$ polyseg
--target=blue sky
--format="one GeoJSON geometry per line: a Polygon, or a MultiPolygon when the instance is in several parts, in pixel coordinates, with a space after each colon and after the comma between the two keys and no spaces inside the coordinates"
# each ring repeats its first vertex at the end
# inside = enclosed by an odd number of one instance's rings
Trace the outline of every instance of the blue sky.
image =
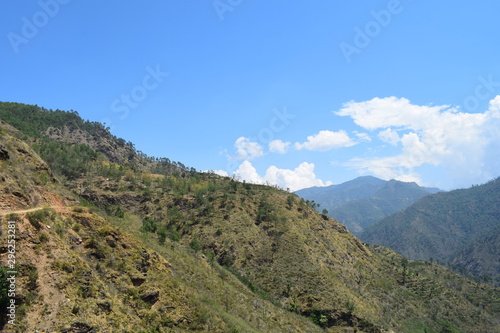
{"type": "Polygon", "coordinates": [[[0,6],[0,100],[35,104],[54,109],[77,110],[83,118],[106,123],[115,135],[135,143],[137,148],[150,155],[168,157],[200,170],[214,170],[222,174],[235,174],[248,181],[273,183],[294,190],[305,187],[340,183],[362,175],[372,175],[386,179],[394,178],[447,189],[466,187],[499,177],[500,71],[499,22],[500,2],[492,0],[471,2],[402,0],[353,2],[319,0],[311,2],[241,0],[163,1],[112,1],[43,0],[39,1],[4,1],[0,6]]]}

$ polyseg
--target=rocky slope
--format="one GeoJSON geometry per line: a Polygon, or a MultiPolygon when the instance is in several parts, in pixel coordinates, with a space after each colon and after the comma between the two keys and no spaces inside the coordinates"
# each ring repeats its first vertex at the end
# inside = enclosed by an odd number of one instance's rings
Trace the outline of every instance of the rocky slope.
{"type": "Polygon", "coordinates": [[[68,199],[54,194],[51,192],[57,185],[57,181],[52,171],[49,167],[32,149],[28,144],[18,139],[21,135],[18,131],[0,120],[0,210],[4,211],[25,209],[32,207],[56,205],[63,205],[68,199]]]}

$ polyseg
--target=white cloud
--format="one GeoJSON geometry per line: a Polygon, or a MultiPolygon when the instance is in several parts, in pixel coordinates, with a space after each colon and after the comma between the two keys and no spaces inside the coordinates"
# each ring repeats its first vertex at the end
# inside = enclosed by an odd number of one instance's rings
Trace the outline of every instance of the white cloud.
{"type": "Polygon", "coordinates": [[[393,129],[389,128],[387,129],[378,133],[378,137],[384,142],[388,143],[394,146],[396,146],[400,140],[400,138],[397,132],[392,130],[393,129]]]}
{"type": "Polygon", "coordinates": [[[264,182],[263,178],[258,175],[257,171],[249,161],[245,160],[238,168],[235,173],[235,175],[240,177],[243,180],[253,183],[257,184],[261,184],[264,182]]]}
{"type": "Polygon", "coordinates": [[[363,141],[370,142],[372,141],[372,139],[367,133],[354,131],[355,135],[361,140],[363,141]]]}
{"type": "Polygon", "coordinates": [[[291,144],[290,142],[284,142],[281,140],[274,140],[270,142],[269,143],[269,149],[272,153],[273,152],[281,154],[285,154],[288,150],[291,144]]]}
{"type": "Polygon", "coordinates": [[[447,105],[441,106],[426,106],[412,105],[409,100],[405,98],[388,97],[386,98],[375,98],[369,101],[361,102],[357,102],[351,101],[344,104],[341,110],[333,113],[342,116],[350,116],[356,124],[366,129],[372,130],[374,129],[392,127],[417,128],[421,129],[426,127],[438,117],[441,111],[446,110],[451,114],[457,110],[447,105]]]}
{"type": "Polygon", "coordinates": [[[500,95],[497,95],[495,98],[490,101],[489,108],[487,112],[488,116],[489,116],[496,119],[500,118],[500,95]]]}
{"type": "Polygon", "coordinates": [[[227,171],[223,170],[208,170],[203,172],[218,174],[217,175],[225,177],[228,177],[229,175],[229,173],[227,171]]]}
{"type": "Polygon", "coordinates": [[[326,130],[321,130],[318,134],[307,137],[307,141],[303,143],[295,143],[295,147],[300,150],[300,149],[304,149],[318,151],[327,151],[334,148],[347,147],[353,146],[355,144],[344,130],[341,130],[337,132],[326,130]]]}
{"type": "Polygon", "coordinates": [[[256,142],[253,142],[249,139],[245,137],[239,137],[235,142],[234,147],[235,145],[237,155],[232,157],[232,159],[240,160],[243,159],[247,160],[256,158],[264,155],[263,150],[260,144],[256,142]]]}
{"type": "Polygon", "coordinates": [[[277,185],[284,189],[290,189],[291,191],[295,191],[304,188],[315,186],[325,186],[333,184],[330,181],[324,182],[322,180],[318,179],[314,172],[315,165],[312,163],[303,162],[298,167],[293,170],[287,169],[281,169],[271,165],[267,170],[264,176],[260,176],[254,166],[248,161],[244,161],[238,168],[235,173],[239,178],[248,182],[259,184],[266,184],[277,185]]]}
{"type": "Polygon", "coordinates": [[[352,102],[346,103],[342,109],[334,114],[344,116],[350,116],[356,124],[368,130],[383,129],[379,134],[379,138],[386,142],[393,144],[401,141],[402,149],[398,155],[387,157],[368,159],[353,159],[348,164],[364,172],[368,172],[385,179],[391,178],[402,179],[419,179],[413,168],[426,164],[445,167],[457,187],[485,181],[497,176],[491,167],[485,165],[488,160],[487,156],[498,156],[500,152],[496,143],[500,141],[499,127],[500,123],[500,99],[498,95],[490,104],[488,111],[481,113],[465,113],[446,105],[442,106],[425,106],[413,105],[405,98],[399,99],[395,97],[377,98],[360,103],[352,102]],[[409,130],[410,132],[400,137],[393,128],[409,130]]]}
{"type": "Polygon", "coordinates": [[[295,191],[304,188],[315,186],[320,186],[331,185],[331,182],[324,182],[316,177],[314,170],[315,165],[312,163],[303,162],[298,167],[293,170],[287,169],[280,169],[274,166],[269,167],[266,172],[265,179],[271,183],[276,184],[283,188],[288,188],[292,191],[295,191]]]}
{"type": "Polygon", "coordinates": [[[395,179],[402,182],[414,182],[418,184],[422,184],[422,180],[420,179],[419,175],[415,173],[410,173],[412,174],[408,174],[397,176],[395,179]]]}

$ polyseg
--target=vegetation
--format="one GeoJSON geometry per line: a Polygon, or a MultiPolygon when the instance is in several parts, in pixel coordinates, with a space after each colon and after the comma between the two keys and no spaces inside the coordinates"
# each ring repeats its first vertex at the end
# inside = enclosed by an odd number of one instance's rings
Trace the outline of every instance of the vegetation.
{"type": "Polygon", "coordinates": [[[16,128],[24,134],[23,138],[33,143],[33,147],[48,164],[55,173],[70,180],[80,177],[85,173],[98,170],[104,177],[106,172],[112,175],[115,170],[111,169],[106,170],[102,166],[102,159],[98,159],[100,155],[104,155],[107,160],[114,163],[126,164],[135,170],[139,169],[162,174],[193,174],[196,170],[187,167],[179,162],[173,162],[166,158],[150,157],[135,149],[134,144],[111,134],[108,128],[98,122],[84,121],[79,115],[77,111],[50,110],[34,105],[6,102],[0,102],[0,119],[16,128]],[[81,145],[81,141],[88,142],[81,145]]]}
{"type": "Polygon", "coordinates": [[[370,227],[359,236],[366,242],[387,246],[413,259],[428,260],[432,258],[441,262],[450,263],[450,267],[465,274],[468,272],[496,283],[500,282],[500,266],[497,259],[500,252],[498,240],[500,229],[498,225],[498,219],[500,215],[500,179],[496,179],[483,185],[455,191],[440,193],[425,197],[405,210],[388,217],[370,227]]]}
{"type": "MultiPolygon", "coordinates": [[[[0,161],[0,166],[19,194],[26,197],[26,205],[20,203],[18,194],[7,193],[3,182],[0,204],[21,210],[27,205],[38,206],[44,197],[52,197],[55,202],[66,200],[76,204],[71,209],[39,210],[19,216],[18,227],[25,231],[18,260],[26,269],[20,272],[20,288],[30,294],[23,303],[25,314],[19,325],[25,331],[75,331],[182,332],[189,331],[232,332],[335,332],[349,330],[368,332],[393,331],[397,332],[492,331],[498,330],[499,292],[492,287],[457,275],[439,265],[406,259],[387,248],[363,244],[334,219],[316,212],[316,202],[300,200],[296,195],[268,186],[239,183],[232,179],[208,173],[199,173],[179,167],[158,172],[156,159],[146,163],[122,162],[116,157],[122,155],[89,146],[97,155],[90,154],[82,169],[69,177],[61,163],[60,182],[51,182],[40,189],[34,185],[41,173],[50,177],[50,170],[30,166],[37,156],[29,147],[22,156],[14,153],[22,145],[21,136],[1,125],[10,141],[5,147],[14,154],[10,161],[0,161]],[[35,190],[43,194],[34,200],[27,194],[35,190]]],[[[53,138],[42,135],[23,138],[32,145],[41,145],[41,140],[54,141],[71,147],[71,137],[53,138]]],[[[72,150],[62,149],[61,160],[72,150]]]]}

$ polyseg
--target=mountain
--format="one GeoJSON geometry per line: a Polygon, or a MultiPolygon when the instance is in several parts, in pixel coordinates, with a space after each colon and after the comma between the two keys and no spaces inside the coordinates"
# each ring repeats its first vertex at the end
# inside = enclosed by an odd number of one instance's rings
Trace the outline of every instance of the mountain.
{"type": "Polygon", "coordinates": [[[382,180],[371,176],[362,176],[350,181],[337,185],[332,185],[324,187],[316,187],[308,188],[296,191],[295,194],[308,200],[314,201],[320,204],[322,208],[331,211],[340,206],[351,201],[368,197],[381,188],[386,182],[382,180]]]}
{"type": "Polygon", "coordinates": [[[483,185],[426,196],[406,209],[388,217],[367,228],[360,236],[364,241],[387,246],[410,258],[426,260],[430,258],[452,263],[460,267],[465,268],[479,276],[487,275],[495,279],[500,278],[499,249],[500,214],[500,180],[498,178],[483,185]]]}
{"type": "Polygon", "coordinates": [[[415,183],[407,183],[394,180],[386,181],[370,176],[363,176],[341,184],[324,187],[316,187],[300,190],[294,193],[308,200],[312,200],[316,203],[320,205],[318,210],[326,209],[329,216],[333,217],[342,223],[352,232],[357,235],[365,228],[381,219],[407,207],[419,199],[426,195],[440,191],[439,189],[433,188],[420,187],[415,183]]]}
{"type": "MultiPolygon", "coordinates": [[[[320,214],[309,204],[295,195],[273,187],[243,183],[213,174],[196,172],[180,164],[141,155],[131,147],[130,159],[120,160],[121,153],[103,149],[101,145],[72,143],[71,135],[52,136],[44,129],[30,133],[39,123],[21,122],[25,107],[0,104],[5,119],[19,119],[18,130],[0,121],[0,168],[3,179],[0,183],[1,244],[7,244],[9,225],[16,227],[16,322],[18,331],[95,332],[441,332],[490,332],[499,330],[499,292],[491,286],[471,281],[436,264],[410,260],[384,247],[363,244],[334,219],[320,214]],[[17,192],[26,198],[20,201],[17,192]]],[[[10,299],[7,280],[9,268],[0,268],[0,325],[11,328],[5,320],[10,299]]],[[[57,130],[69,126],[65,120],[75,119],[75,113],[60,111],[61,122],[50,125],[57,130]]],[[[95,125],[83,129],[81,118],[75,125],[85,138],[95,125]]],[[[54,111],[37,108],[37,118],[52,117],[54,111]]],[[[7,263],[8,249],[2,246],[0,253],[2,263],[7,263]]],[[[92,140],[115,140],[107,135],[92,140]]]]}

